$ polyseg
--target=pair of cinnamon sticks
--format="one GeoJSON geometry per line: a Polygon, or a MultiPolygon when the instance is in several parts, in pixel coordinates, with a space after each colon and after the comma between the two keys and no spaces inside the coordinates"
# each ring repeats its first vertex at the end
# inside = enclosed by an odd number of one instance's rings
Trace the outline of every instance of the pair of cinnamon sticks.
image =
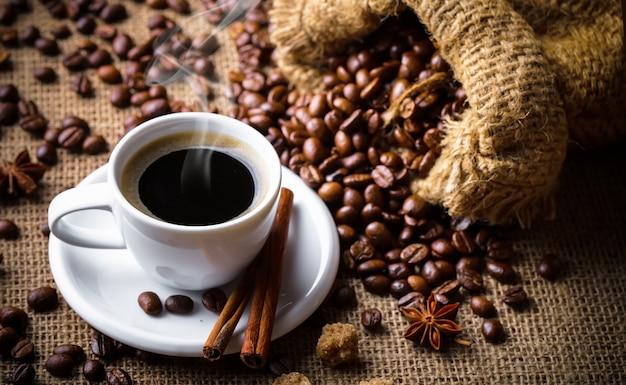
{"type": "Polygon", "coordinates": [[[203,356],[207,359],[213,361],[218,360],[222,355],[242,315],[251,299],[251,306],[243,343],[240,353],[241,360],[248,366],[252,368],[259,368],[264,366],[267,361],[280,288],[283,262],[287,242],[290,218],[293,205],[293,192],[286,188],[281,188],[277,212],[269,237],[255,261],[248,267],[239,283],[228,299],[203,347],[203,356]]]}

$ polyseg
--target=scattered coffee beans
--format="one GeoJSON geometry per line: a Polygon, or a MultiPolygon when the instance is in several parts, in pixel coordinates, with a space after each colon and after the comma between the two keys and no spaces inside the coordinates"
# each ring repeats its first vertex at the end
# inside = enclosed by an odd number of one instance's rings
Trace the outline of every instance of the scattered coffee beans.
{"type": "Polygon", "coordinates": [[[485,319],[482,324],[481,329],[482,334],[486,341],[490,343],[499,343],[504,341],[505,337],[505,332],[503,327],[500,321],[496,319],[485,319]]]}
{"type": "Polygon", "coordinates": [[[289,355],[283,353],[275,355],[269,362],[268,367],[272,374],[277,377],[285,374],[293,372],[295,368],[295,362],[293,358],[289,355]]]}
{"type": "Polygon", "coordinates": [[[495,307],[490,300],[483,296],[473,296],[470,301],[470,307],[473,313],[479,316],[484,318],[488,318],[495,317],[496,313],[495,307]]]}
{"type": "Polygon", "coordinates": [[[84,378],[91,382],[100,382],[105,380],[105,374],[106,372],[104,364],[98,360],[94,359],[90,359],[85,362],[83,366],[82,371],[84,378]]]}
{"type": "Polygon", "coordinates": [[[52,375],[56,377],[68,377],[72,372],[74,368],[75,364],[74,360],[70,355],[61,353],[54,353],[46,360],[45,365],[45,369],[52,375]]]}
{"type": "Polygon", "coordinates": [[[560,274],[562,269],[562,264],[559,258],[554,254],[550,253],[545,255],[537,262],[536,266],[536,270],[539,275],[544,278],[550,281],[556,280],[560,274]]]}
{"type": "Polygon", "coordinates": [[[529,301],[528,296],[522,286],[516,285],[504,291],[502,297],[502,301],[507,305],[515,309],[521,309],[525,308],[529,306],[529,301]]]}
{"type": "Polygon", "coordinates": [[[361,314],[361,324],[368,330],[373,331],[377,329],[381,326],[382,319],[382,315],[381,311],[375,308],[364,310],[361,314]]]}
{"type": "Polygon", "coordinates": [[[33,384],[36,376],[36,371],[34,367],[30,364],[26,363],[22,363],[15,368],[10,377],[7,378],[7,382],[16,385],[28,385],[33,384]]]}
{"type": "Polygon", "coordinates": [[[189,297],[185,295],[172,295],[165,299],[165,306],[166,310],[172,313],[177,314],[188,314],[193,310],[194,306],[193,300],[189,297]]]}
{"type": "Polygon", "coordinates": [[[58,354],[65,354],[70,356],[76,362],[80,362],[85,359],[86,355],[82,347],[78,345],[74,344],[62,344],[57,346],[53,349],[53,353],[58,354]]]}
{"type": "Polygon", "coordinates": [[[151,315],[157,315],[161,313],[163,306],[160,299],[156,293],[148,291],[139,294],[138,299],[138,303],[140,307],[146,314],[151,315]]]}
{"type": "Polygon", "coordinates": [[[33,70],[33,74],[36,79],[43,83],[52,83],[57,79],[57,75],[55,70],[53,68],[49,67],[37,67],[33,70]]]}
{"type": "Polygon", "coordinates": [[[201,301],[204,307],[210,311],[218,313],[223,309],[227,301],[227,297],[223,290],[217,288],[213,288],[204,292],[201,297],[201,301]]]}
{"type": "Polygon", "coordinates": [[[19,338],[18,332],[12,327],[7,326],[0,328],[0,355],[8,355],[11,351],[17,342],[18,342],[19,338]]]}
{"type": "Polygon", "coordinates": [[[128,373],[124,370],[120,368],[115,368],[105,372],[105,376],[107,384],[112,385],[132,385],[133,383],[132,379],[128,373]]]}
{"type": "Polygon", "coordinates": [[[21,339],[23,340],[19,340],[11,350],[11,357],[16,360],[21,361],[27,361],[31,360],[34,356],[34,344],[30,340],[26,339],[21,339]]]}
{"type": "Polygon", "coordinates": [[[17,226],[12,220],[8,219],[0,219],[0,239],[14,240],[18,238],[20,233],[17,226]]]}
{"type": "Polygon", "coordinates": [[[57,308],[59,301],[58,295],[56,289],[48,286],[43,286],[32,290],[28,292],[27,298],[27,302],[30,308],[36,312],[44,312],[52,310],[57,308]]]}
{"type": "Polygon", "coordinates": [[[22,309],[12,306],[5,306],[0,309],[0,324],[4,327],[12,327],[17,331],[21,333],[25,330],[28,324],[28,316],[26,312],[22,309]]]}

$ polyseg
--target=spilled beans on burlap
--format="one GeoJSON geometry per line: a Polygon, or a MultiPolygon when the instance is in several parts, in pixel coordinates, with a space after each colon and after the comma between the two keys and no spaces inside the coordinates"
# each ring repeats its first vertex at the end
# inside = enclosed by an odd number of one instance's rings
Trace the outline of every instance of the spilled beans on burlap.
{"type": "Polygon", "coordinates": [[[527,228],[535,217],[550,218],[555,212],[553,197],[561,167],[568,152],[577,149],[587,150],[625,139],[624,104],[624,34],[621,0],[568,0],[559,2],[534,0],[421,0],[275,0],[270,15],[273,26],[271,38],[277,47],[279,67],[296,86],[309,89],[319,87],[328,56],[343,52],[350,43],[375,31],[386,16],[395,15],[408,8],[414,11],[439,47],[441,54],[451,66],[454,76],[464,87],[469,105],[459,120],[445,121],[446,132],[440,156],[426,178],[413,178],[412,190],[434,204],[442,205],[451,215],[495,223],[517,222],[527,228]]]}

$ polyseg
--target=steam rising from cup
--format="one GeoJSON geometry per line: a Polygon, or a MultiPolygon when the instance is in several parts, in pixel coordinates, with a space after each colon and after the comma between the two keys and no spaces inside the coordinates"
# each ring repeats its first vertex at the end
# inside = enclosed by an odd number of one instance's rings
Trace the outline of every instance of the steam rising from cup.
{"type": "MultiPolygon", "coordinates": [[[[196,96],[200,110],[208,111],[209,100],[211,89],[219,88],[217,81],[209,76],[199,75],[194,69],[189,67],[188,62],[198,58],[194,56],[194,51],[199,51],[208,56],[217,50],[219,45],[216,36],[219,32],[244,16],[249,11],[253,9],[259,4],[260,0],[233,0],[220,3],[219,7],[228,10],[219,23],[201,40],[202,33],[193,41],[193,45],[179,39],[183,30],[180,24],[176,25],[160,34],[154,43],[154,57],[146,70],[146,83],[150,85],[165,85],[175,82],[186,82],[192,92],[196,96]]],[[[181,173],[181,191],[191,194],[210,190],[210,186],[204,185],[210,180],[211,160],[211,153],[196,151],[189,152],[184,162],[181,173]]],[[[193,28],[195,23],[202,22],[199,28],[206,27],[205,16],[216,9],[212,8],[191,16],[184,21],[185,28],[193,28]]],[[[201,132],[204,128],[198,127],[196,132],[201,132]]],[[[211,61],[206,65],[212,65],[211,61]]]]}

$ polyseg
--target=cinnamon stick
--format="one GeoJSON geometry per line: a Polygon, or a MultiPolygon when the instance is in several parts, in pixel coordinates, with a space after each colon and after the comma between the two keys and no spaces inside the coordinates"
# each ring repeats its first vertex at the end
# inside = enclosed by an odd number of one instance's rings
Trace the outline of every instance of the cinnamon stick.
{"type": "Polygon", "coordinates": [[[203,346],[203,357],[211,361],[218,360],[222,355],[231,338],[239,320],[245,309],[252,293],[254,278],[258,261],[258,257],[247,269],[239,283],[229,297],[216,322],[205,342],[203,346]]]}
{"type": "Polygon", "coordinates": [[[251,307],[248,323],[241,352],[244,362],[250,361],[250,367],[258,367],[263,366],[267,358],[280,286],[282,270],[282,261],[287,239],[291,211],[293,204],[293,192],[286,188],[282,188],[279,199],[277,212],[268,239],[256,259],[246,270],[239,283],[229,297],[217,320],[203,346],[203,357],[211,361],[218,360],[222,355],[229,342],[250,298],[254,292],[254,300],[251,307]]]}
{"type": "Polygon", "coordinates": [[[267,361],[280,289],[283,263],[287,242],[290,219],[293,205],[293,192],[286,188],[282,188],[279,200],[278,209],[268,240],[260,252],[257,279],[255,283],[250,312],[240,356],[241,360],[248,366],[252,368],[259,368],[264,366],[267,361]]]}

